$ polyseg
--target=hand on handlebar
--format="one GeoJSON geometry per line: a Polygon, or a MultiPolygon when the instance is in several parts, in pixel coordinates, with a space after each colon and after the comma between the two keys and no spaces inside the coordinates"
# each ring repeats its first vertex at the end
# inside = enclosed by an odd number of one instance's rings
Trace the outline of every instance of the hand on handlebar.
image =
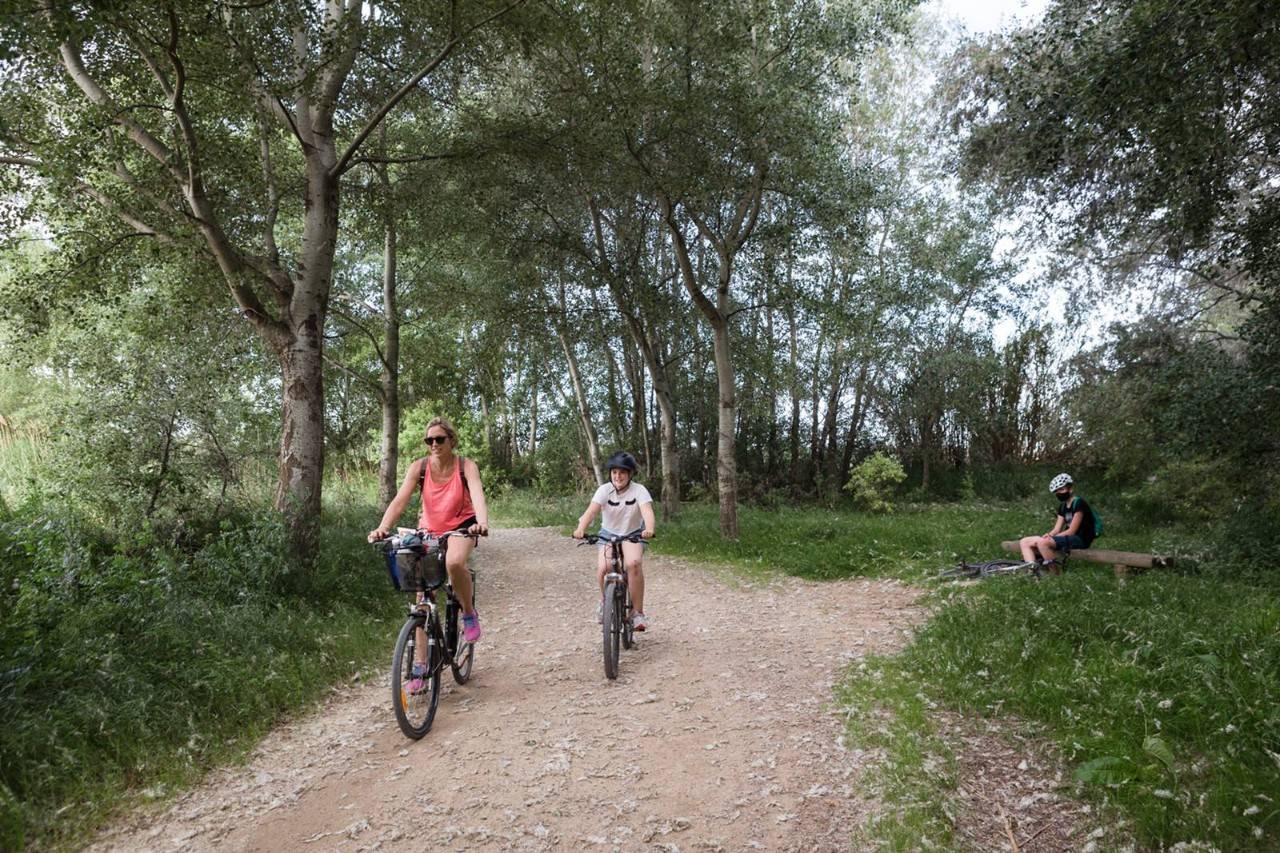
{"type": "Polygon", "coordinates": [[[379,527],[368,534],[367,541],[371,544],[387,538],[390,534],[389,530],[383,527],[379,527]]]}
{"type": "Polygon", "coordinates": [[[467,534],[477,536],[488,536],[489,530],[488,525],[485,524],[475,523],[468,529],[467,534]]]}

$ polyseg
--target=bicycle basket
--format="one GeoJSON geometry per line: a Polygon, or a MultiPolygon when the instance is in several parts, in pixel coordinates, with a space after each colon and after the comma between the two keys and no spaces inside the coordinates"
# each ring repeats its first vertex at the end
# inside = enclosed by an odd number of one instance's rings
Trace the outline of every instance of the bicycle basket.
{"type": "Polygon", "coordinates": [[[441,586],[447,578],[443,553],[436,547],[425,549],[420,547],[400,548],[388,554],[388,567],[392,582],[396,589],[408,592],[427,591],[441,586]]]}

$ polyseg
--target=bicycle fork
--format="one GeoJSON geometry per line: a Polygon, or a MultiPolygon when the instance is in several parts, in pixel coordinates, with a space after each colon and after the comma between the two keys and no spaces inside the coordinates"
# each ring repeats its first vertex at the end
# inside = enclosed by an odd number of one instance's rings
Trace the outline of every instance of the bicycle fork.
{"type": "Polygon", "coordinates": [[[432,597],[420,592],[417,601],[409,607],[412,616],[424,616],[425,620],[421,628],[417,629],[410,641],[411,649],[410,660],[416,663],[424,663],[431,667],[438,658],[436,631],[431,630],[436,616],[437,606],[432,597]],[[419,661],[417,657],[417,651],[418,639],[420,635],[426,637],[425,660],[419,661]]]}

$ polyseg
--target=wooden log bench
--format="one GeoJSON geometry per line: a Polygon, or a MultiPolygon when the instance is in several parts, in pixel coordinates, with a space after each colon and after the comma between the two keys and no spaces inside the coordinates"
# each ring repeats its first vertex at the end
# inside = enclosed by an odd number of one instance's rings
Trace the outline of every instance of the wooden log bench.
{"type": "MultiPolygon", "coordinates": [[[[1155,568],[1166,568],[1174,566],[1174,559],[1170,557],[1134,552],[1091,548],[1071,550],[1067,559],[1085,561],[1112,565],[1116,576],[1122,577],[1136,570],[1145,570],[1155,568]]],[[[1022,553],[1018,541],[1004,541],[1000,544],[1004,550],[1016,554],[1022,553]]]]}

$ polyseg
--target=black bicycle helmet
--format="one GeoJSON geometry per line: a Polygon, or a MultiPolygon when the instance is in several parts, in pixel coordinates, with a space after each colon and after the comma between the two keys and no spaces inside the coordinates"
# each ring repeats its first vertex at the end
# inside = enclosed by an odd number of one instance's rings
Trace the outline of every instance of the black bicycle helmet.
{"type": "Polygon", "coordinates": [[[634,474],[638,467],[635,457],[630,453],[626,451],[617,451],[608,458],[606,465],[606,470],[610,471],[614,469],[622,469],[634,474]]]}

